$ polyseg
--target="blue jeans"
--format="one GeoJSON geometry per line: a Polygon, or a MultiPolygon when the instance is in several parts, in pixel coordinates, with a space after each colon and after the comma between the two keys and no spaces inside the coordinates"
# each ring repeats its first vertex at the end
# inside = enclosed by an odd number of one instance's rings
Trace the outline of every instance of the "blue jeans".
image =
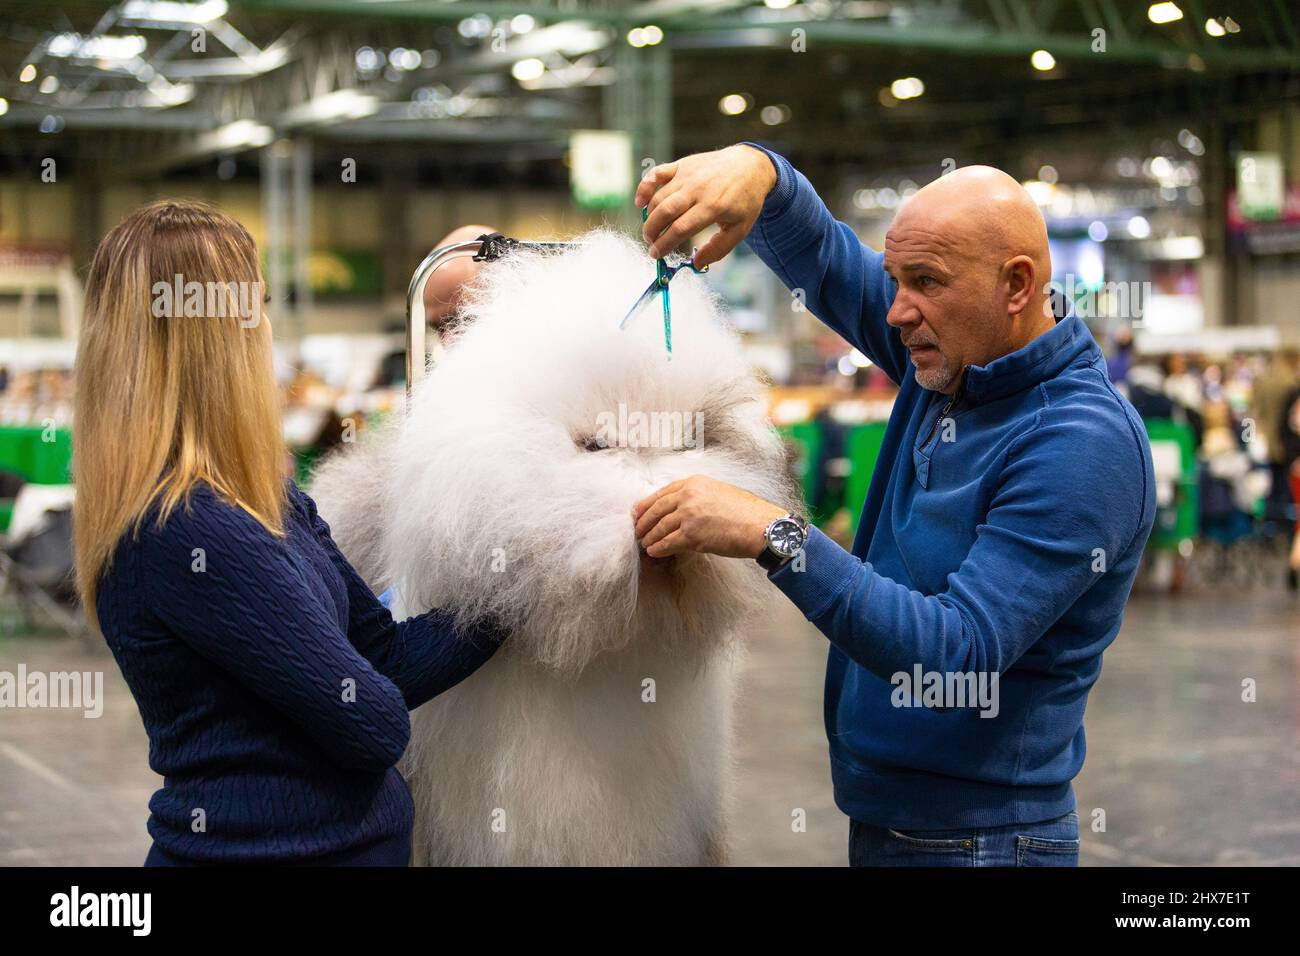
{"type": "Polygon", "coordinates": [[[1073,811],[1054,820],[1001,827],[898,831],[850,820],[849,866],[961,867],[978,866],[1034,866],[1077,867],[1079,847],[1078,815],[1073,811]]]}

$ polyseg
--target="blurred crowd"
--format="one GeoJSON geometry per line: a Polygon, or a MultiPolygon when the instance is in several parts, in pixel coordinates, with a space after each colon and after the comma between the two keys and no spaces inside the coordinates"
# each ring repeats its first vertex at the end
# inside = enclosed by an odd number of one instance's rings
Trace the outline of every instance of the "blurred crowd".
{"type": "Polygon", "coordinates": [[[61,428],[70,426],[72,410],[72,381],[71,370],[64,368],[42,368],[14,371],[7,366],[0,365],[0,425],[36,425],[44,427],[49,425],[61,428]]]}
{"type": "MultiPolygon", "coordinates": [[[[1158,583],[1177,591],[1191,572],[1210,582],[1286,584],[1296,591],[1300,570],[1300,354],[1296,349],[1217,356],[1190,353],[1142,354],[1136,349],[1130,329],[1123,327],[1105,338],[1109,377],[1148,423],[1155,452],[1158,435],[1179,437],[1188,453],[1172,462],[1156,453],[1158,499],[1176,530],[1166,558],[1171,562],[1158,583]]],[[[793,417],[815,423],[822,438],[813,462],[814,480],[804,487],[811,507],[833,524],[851,466],[846,440],[854,427],[887,417],[894,388],[877,368],[844,353],[814,362],[819,386],[774,386],[772,403],[797,409],[793,417]]],[[[292,457],[286,468],[305,482],[315,462],[339,443],[350,440],[401,403],[404,393],[404,352],[396,346],[367,373],[365,383],[341,389],[313,370],[289,362],[280,370],[285,399],[285,438],[292,457]]],[[[0,365],[0,426],[71,427],[71,371],[59,368],[16,370],[0,365]]],[[[431,284],[429,294],[445,297],[426,304],[436,327],[455,310],[455,295],[431,284]]],[[[852,536],[851,516],[839,515],[842,534],[852,536]]],[[[1151,551],[1161,550],[1159,522],[1151,551]]],[[[790,424],[791,415],[775,414],[778,424],[790,424]]],[[[455,276],[457,287],[467,276],[455,276]]]]}
{"type": "Polygon", "coordinates": [[[1143,355],[1136,352],[1130,330],[1123,328],[1113,336],[1107,353],[1110,377],[1146,421],[1166,421],[1185,426],[1194,441],[1198,522],[1201,541],[1222,560],[1249,551],[1257,561],[1261,552],[1286,550],[1283,570],[1288,586],[1295,591],[1300,567],[1300,535],[1296,534],[1300,491],[1300,357],[1295,349],[1221,357],[1179,353],[1143,355]],[[1287,547],[1269,547],[1282,541],[1287,547]]]}

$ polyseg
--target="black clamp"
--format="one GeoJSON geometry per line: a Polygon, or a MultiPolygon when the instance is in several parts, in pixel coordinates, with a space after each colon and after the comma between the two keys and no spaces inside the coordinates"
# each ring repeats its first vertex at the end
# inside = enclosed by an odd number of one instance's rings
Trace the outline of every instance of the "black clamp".
{"type": "Polygon", "coordinates": [[[519,240],[505,236],[499,232],[481,235],[477,238],[482,244],[478,253],[473,256],[473,261],[479,262],[484,261],[494,261],[520,244],[519,240]]]}

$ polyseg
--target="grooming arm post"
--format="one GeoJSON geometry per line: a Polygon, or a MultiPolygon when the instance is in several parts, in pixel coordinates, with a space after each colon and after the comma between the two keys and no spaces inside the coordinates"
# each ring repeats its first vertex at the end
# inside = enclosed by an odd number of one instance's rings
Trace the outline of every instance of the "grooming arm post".
{"type": "Polygon", "coordinates": [[[408,287],[406,317],[406,394],[409,401],[414,385],[423,377],[426,370],[427,342],[427,319],[424,301],[425,288],[434,271],[452,259],[478,255],[484,243],[476,240],[437,248],[427,255],[417,268],[408,287]]]}

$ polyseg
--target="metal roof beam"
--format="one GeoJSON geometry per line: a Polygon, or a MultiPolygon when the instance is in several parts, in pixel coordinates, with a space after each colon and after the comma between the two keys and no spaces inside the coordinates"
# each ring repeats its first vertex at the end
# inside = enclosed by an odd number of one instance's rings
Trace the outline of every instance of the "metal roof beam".
{"type": "MultiPolygon", "coordinates": [[[[1073,35],[1000,30],[989,27],[956,28],[949,26],[934,28],[899,27],[848,21],[792,20],[776,22],[737,17],[664,22],[675,49],[735,48],[742,36],[746,46],[788,48],[792,29],[802,29],[808,41],[837,44],[942,50],[974,56],[1029,54],[1038,49],[1047,49],[1058,59],[1093,59],[1101,57],[1110,62],[1153,62],[1170,65],[1186,61],[1192,51],[1180,46],[1119,38],[1117,30],[1112,30],[1104,54],[1093,52],[1091,34],[1073,35]]],[[[1206,65],[1247,69],[1300,68],[1300,54],[1286,50],[1257,48],[1245,49],[1206,49],[1197,53],[1206,65]]]]}
{"type": "MultiPolygon", "coordinates": [[[[257,10],[451,22],[481,14],[503,19],[524,13],[543,23],[575,21],[609,25],[654,22],[666,31],[675,47],[733,49],[740,46],[787,47],[792,29],[802,29],[809,40],[829,43],[942,50],[973,56],[1027,54],[1046,48],[1058,58],[1105,56],[1109,61],[1175,63],[1192,52],[1177,42],[1134,39],[1113,0],[1100,0],[1100,18],[1094,22],[1108,32],[1106,54],[1093,53],[1091,33],[1067,34],[1033,27],[1033,9],[1023,0],[990,0],[994,19],[1019,23],[1016,29],[997,28],[991,23],[960,27],[949,23],[903,25],[855,20],[808,19],[798,7],[784,13],[759,7],[726,12],[734,3],[701,1],[681,4],[657,0],[618,7],[549,5],[489,0],[467,4],[442,0],[402,0],[398,2],[359,2],[355,0],[232,0],[237,6],[257,10]],[[1014,14],[1006,10],[1007,1],[1014,7],[1014,14]]],[[[1234,48],[1215,45],[1202,48],[1198,53],[1206,65],[1239,68],[1300,67],[1300,52],[1255,46],[1234,48]]],[[[1098,12],[1091,2],[1083,2],[1082,9],[1098,12]]]]}

